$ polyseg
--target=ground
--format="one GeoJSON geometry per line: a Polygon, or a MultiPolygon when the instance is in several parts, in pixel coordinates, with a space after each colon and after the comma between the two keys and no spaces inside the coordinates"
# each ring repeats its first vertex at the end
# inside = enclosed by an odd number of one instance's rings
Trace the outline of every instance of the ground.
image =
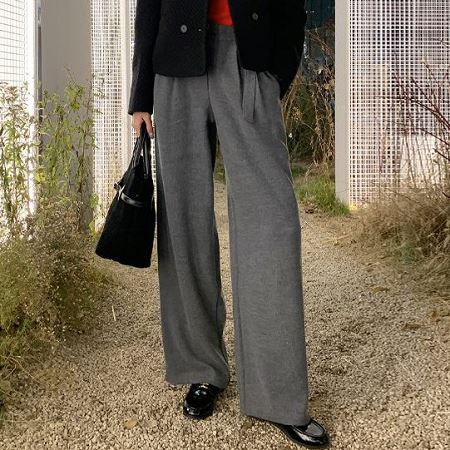
{"type": "MultiPolygon", "coordinates": [[[[352,219],[330,219],[320,215],[301,213],[305,294],[305,307],[311,414],[329,430],[333,449],[446,449],[449,445],[449,419],[448,311],[444,300],[437,293],[425,295],[411,276],[394,269],[385,261],[363,251],[351,238],[352,219]]],[[[180,409],[188,386],[168,386],[164,380],[164,365],[160,334],[158,282],[156,261],[149,270],[127,268],[107,261],[121,281],[116,293],[93,320],[96,325],[90,332],[73,338],[55,351],[54,357],[30,374],[41,382],[23,388],[18,400],[9,410],[0,438],[2,450],[103,449],[266,449],[283,450],[299,448],[287,440],[278,429],[266,423],[240,415],[234,365],[231,284],[229,271],[228,230],[225,186],[218,182],[216,186],[216,213],[220,236],[223,285],[228,309],[226,339],[233,376],[229,387],[219,400],[214,415],[205,421],[196,422],[184,418],[180,409]]]]}

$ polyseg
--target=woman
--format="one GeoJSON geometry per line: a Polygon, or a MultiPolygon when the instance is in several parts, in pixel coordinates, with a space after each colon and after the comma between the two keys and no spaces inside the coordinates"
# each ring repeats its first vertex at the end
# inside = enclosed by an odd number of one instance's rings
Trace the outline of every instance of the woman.
{"type": "Polygon", "coordinates": [[[241,412],[274,423],[294,442],[315,447],[328,445],[327,432],[309,415],[300,254],[300,224],[289,163],[281,101],[297,72],[302,54],[306,14],[302,0],[137,0],[133,73],[129,110],[136,133],[144,120],[149,134],[153,136],[152,112],[155,121],[158,215],[157,237],[162,329],[167,381],[173,384],[191,384],[182,409],[188,417],[202,419],[212,414],[216,398],[226,387],[230,378],[227,354],[222,337],[226,317],[220,277],[219,246],[214,213],[213,173],[217,138],[220,143],[226,172],[237,377],[241,412]]]}

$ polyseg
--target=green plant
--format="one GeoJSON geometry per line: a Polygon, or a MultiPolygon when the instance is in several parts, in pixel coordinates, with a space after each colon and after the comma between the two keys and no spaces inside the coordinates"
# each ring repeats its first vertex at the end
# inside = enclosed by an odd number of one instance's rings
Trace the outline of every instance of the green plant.
{"type": "Polygon", "coordinates": [[[25,236],[11,238],[0,247],[0,380],[7,380],[9,374],[23,367],[24,361],[49,344],[54,345],[66,331],[84,332],[89,325],[88,319],[93,308],[107,294],[107,284],[112,280],[94,257],[91,236],[79,228],[79,218],[73,204],[62,200],[58,202],[41,203],[37,212],[29,222],[25,236]]]}
{"type": "Polygon", "coordinates": [[[334,215],[343,215],[348,213],[348,208],[335,198],[334,183],[332,173],[334,162],[335,129],[334,112],[334,50],[332,46],[334,32],[332,28],[309,31],[307,37],[311,51],[303,59],[302,71],[297,75],[283,102],[283,108],[285,119],[292,173],[294,178],[298,199],[302,205],[311,210],[319,210],[334,215]],[[328,33],[331,39],[325,38],[328,33]]]}
{"type": "Polygon", "coordinates": [[[94,100],[99,93],[94,90],[94,83],[87,87],[78,84],[70,77],[62,95],[45,91],[38,105],[40,116],[38,132],[42,139],[42,146],[38,156],[35,177],[39,191],[38,195],[40,199],[63,198],[70,198],[77,201],[79,223],[79,227],[83,228],[92,217],[92,203],[96,197],[92,197],[92,186],[90,182],[92,178],[92,159],[95,148],[95,140],[93,124],[94,106],[94,100]]]}
{"type": "MultiPolygon", "coordinates": [[[[312,160],[317,165],[331,166],[334,158],[335,125],[334,114],[334,92],[335,88],[334,75],[334,48],[322,37],[322,33],[318,30],[307,32],[310,45],[314,47],[319,56],[311,55],[303,58],[302,70],[295,79],[283,102],[290,155],[293,161],[300,158],[312,160]]],[[[333,30],[329,31],[333,34],[333,30]]]]}
{"type": "Polygon", "coordinates": [[[3,239],[0,240],[0,395],[8,396],[11,389],[11,375],[24,366],[24,361],[48,344],[54,345],[66,331],[84,331],[89,324],[90,311],[108,293],[112,278],[96,258],[93,251],[93,212],[96,206],[96,196],[91,193],[91,169],[94,144],[92,125],[94,90],[79,85],[71,78],[62,95],[44,92],[38,106],[39,120],[26,113],[26,88],[13,88],[3,85],[0,91],[0,130],[6,130],[0,143],[0,175],[9,185],[3,189],[0,204],[0,221],[3,239]],[[30,195],[30,185],[34,186],[35,196],[30,195]]]}
{"type": "Polygon", "coordinates": [[[28,111],[26,100],[28,87],[27,83],[20,86],[11,86],[4,82],[0,82],[0,202],[2,210],[0,217],[0,239],[5,239],[8,234],[14,236],[20,233],[24,225],[24,219],[29,212],[30,176],[37,146],[36,142],[31,135],[35,121],[28,111]]]}
{"type": "Polygon", "coordinates": [[[306,208],[313,211],[317,209],[321,211],[335,216],[346,215],[349,213],[348,207],[337,199],[335,193],[335,185],[333,180],[329,177],[322,174],[316,175],[308,174],[302,177],[298,177],[296,181],[296,192],[301,205],[306,208]]]}

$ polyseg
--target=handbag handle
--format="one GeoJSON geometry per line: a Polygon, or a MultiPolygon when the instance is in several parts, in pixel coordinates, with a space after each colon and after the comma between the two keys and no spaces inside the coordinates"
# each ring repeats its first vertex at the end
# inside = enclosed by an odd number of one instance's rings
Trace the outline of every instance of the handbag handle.
{"type": "Polygon", "coordinates": [[[151,176],[151,172],[150,161],[151,161],[150,154],[150,138],[147,131],[145,122],[143,121],[141,125],[140,133],[135,142],[132,159],[132,166],[135,167],[138,163],[141,152],[143,155],[143,164],[144,178],[146,179],[151,176]]]}
{"type": "Polygon", "coordinates": [[[150,168],[151,160],[151,154],[150,156],[151,148],[151,143],[150,138],[146,130],[145,129],[145,133],[143,145],[143,164],[144,178],[146,179],[151,176],[151,166],[150,168]]]}

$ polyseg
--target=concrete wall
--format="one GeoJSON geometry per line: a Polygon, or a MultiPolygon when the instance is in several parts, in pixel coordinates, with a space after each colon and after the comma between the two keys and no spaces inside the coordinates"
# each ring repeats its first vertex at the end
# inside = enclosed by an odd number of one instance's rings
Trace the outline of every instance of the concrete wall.
{"type": "MultiPolygon", "coordinates": [[[[70,76],[77,83],[89,88],[92,80],[91,49],[91,17],[90,0],[37,0],[38,14],[38,28],[39,32],[38,43],[38,75],[41,82],[41,90],[62,94],[70,76]]],[[[86,226],[92,219],[92,213],[89,206],[89,201],[93,188],[93,164],[94,156],[92,152],[85,155],[90,161],[90,176],[85,187],[82,200],[86,207],[83,213],[83,220],[86,226]]]]}
{"type": "Polygon", "coordinates": [[[62,92],[67,79],[66,66],[70,69],[75,80],[81,84],[90,83],[91,77],[91,49],[90,26],[90,0],[40,0],[41,44],[41,75],[43,88],[55,92],[62,92]]]}

